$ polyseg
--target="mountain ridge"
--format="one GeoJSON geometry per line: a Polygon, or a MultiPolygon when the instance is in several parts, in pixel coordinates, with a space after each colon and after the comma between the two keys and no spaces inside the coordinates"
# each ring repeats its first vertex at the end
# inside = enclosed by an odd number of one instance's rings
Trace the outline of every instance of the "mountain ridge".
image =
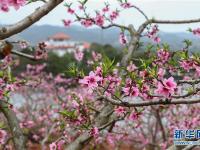
{"type": "MultiPolygon", "coordinates": [[[[49,36],[51,36],[56,33],[61,32],[68,34],[71,38],[71,40],[80,41],[85,41],[90,43],[109,44],[115,47],[120,47],[120,45],[118,41],[120,30],[119,28],[114,28],[114,27],[109,29],[103,30],[102,29],[93,27],[94,28],[85,28],[81,26],[77,25],[73,25],[70,27],[64,27],[48,25],[34,25],[20,33],[17,34],[11,37],[11,39],[18,39],[16,40],[22,39],[26,40],[32,44],[33,45],[41,41],[45,41],[49,36]]],[[[159,35],[161,39],[161,42],[165,42],[170,44],[169,45],[174,49],[179,49],[184,46],[183,45],[183,40],[188,39],[192,41],[193,43],[193,47],[192,45],[191,49],[199,49],[200,47],[200,38],[191,34],[192,33],[181,32],[171,33],[159,31],[159,35]]],[[[148,39],[144,39],[142,40],[145,44],[151,41],[148,39]]]]}

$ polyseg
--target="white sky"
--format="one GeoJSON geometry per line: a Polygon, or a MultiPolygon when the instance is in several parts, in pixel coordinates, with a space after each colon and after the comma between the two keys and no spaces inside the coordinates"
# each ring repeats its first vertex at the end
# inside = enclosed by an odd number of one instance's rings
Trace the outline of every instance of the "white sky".
{"type": "MultiPolygon", "coordinates": [[[[185,19],[200,18],[200,0],[129,0],[131,3],[137,6],[145,12],[149,17],[149,18],[154,17],[158,19],[185,19]]],[[[39,6],[43,3],[38,2],[33,4],[29,5],[26,6],[17,11],[16,12],[13,8],[9,13],[4,13],[0,12],[0,24],[12,24],[18,21],[32,12],[39,6]]],[[[66,11],[65,7],[61,4],[49,14],[36,23],[38,25],[50,24],[51,25],[57,25],[61,26],[63,25],[61,20],[64,19],[71,18],[71,16],[66,13],[66,11]]],[[[144,21],[143,16],[140,15],[137,11],[133,10],[127,10],[129,11],[125,11],[120,15],[120,19],[117,20],[117,23],[123,24],[127,25],[131,23],[135,25],[136,27],[141,23],[144,21]]],[[[190,27],[194,28],[199,27],[200,27],[200,24],[195,24],[191,25],[161,25],[159,26],[162,31],[174,32],[178,32],[185,31],[190,27]]],[[[104,0],[89,0],[87,6],[90,12],[93,8],[98,9],[102,8],[104,0]]],[[[109,1],[113,8],[117,6],[117,4],[116,0],[106,0],[109,1]]],[[[70,1],[77,1],[75,0],[67,0],[70,1]]]]}

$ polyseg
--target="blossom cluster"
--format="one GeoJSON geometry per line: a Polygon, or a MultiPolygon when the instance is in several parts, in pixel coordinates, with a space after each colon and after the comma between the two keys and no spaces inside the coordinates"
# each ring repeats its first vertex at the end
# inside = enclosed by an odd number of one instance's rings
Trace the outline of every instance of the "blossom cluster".
{"type": "MultiPolygon", "coordinates": [[[[87,15],[87,10],[85,4],[80,2],[79,9],[82,14],[79,17],[77,13],[75,13],[75,8],[72,8],[72,5],[69,4],[68,6],[66,3],[67,8],[67,12],[71,15],[75,17],[73,20],[65,19],[63,20],[63,24],[67,27],[68,27],[74,22],[78,22],[82,25],[87,28],[92,26],[95,25],[100,27],[103,28],[111,24],[115,24],[114,23],[117,19],[119,16],[121,11],[132,8],[133,5],[130,3],[126,1],[119,1],[120,5],[119,4],[119,9],[113,10],[111,6],[107,3],[105,3],[105,5],[102,9],[98,10],[96,10],[94,15],[92,16],[87,15]]],[[[124,33],[125,32],[121,32],[119,38],[120,43],[123,45],[124,45],[127,43],[127,39],[124,33]]]]}
{"type": "Polygon", "coordinates": [[[157,25],[155,25],[151,28],[152,29],[148,31],[146,35],[148,38],[152,39],[155,43],[159,43],[161,40],[158,35],[158,32],[159,30],[157,25]]]}
{"type": "Polygon", "coordinates": [[[25,5],[26,4],[26,0],[0,0],[0,10],[2,10],[4,12],[8,12],[9,11],[9,7],[14,7],[15,9],[19,9],[20,7],[25,5]]]}

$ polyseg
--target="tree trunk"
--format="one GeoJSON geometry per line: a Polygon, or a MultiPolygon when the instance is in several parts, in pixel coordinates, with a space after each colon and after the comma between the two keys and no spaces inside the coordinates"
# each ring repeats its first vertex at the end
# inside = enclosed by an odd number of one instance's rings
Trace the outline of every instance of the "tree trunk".
{"type": "Polygon", "coordinates": [[[15,113],[10,109],[8,108],[7,104],[6,104],[2,101],[0,101],[0,111],[3,113],[7,120],[11,133],[13,137],[12,140],[13,138],[14,147],[15,145],[15,150],[23,150],[27,149],[25,147],[25,138],[23,134],[23,132],[19,125],[19,122],[17,118],[15,113]]]}

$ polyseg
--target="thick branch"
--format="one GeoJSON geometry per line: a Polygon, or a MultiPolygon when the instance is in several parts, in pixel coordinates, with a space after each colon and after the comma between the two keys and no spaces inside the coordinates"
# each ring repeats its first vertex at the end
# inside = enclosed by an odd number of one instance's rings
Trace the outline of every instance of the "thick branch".
{"type": "Polygon", "coordinates": [[[98,98],[98,100],[102,100],[107,101],[114,105],[128,107],[142,107],[146,106],[161,105],[179,104],[191,104],[200,103],[200,99],[194,99],[188,100],[190,99],[173,100],[165,100],[161,99],[161,100],[148,101],[144,101],[132,103],[121,101],[115,100],[111,98],[109,98],[105,96],[102,96],[98,98]]]}
{"type": "Polygon", "coordinates": [[[50,0],[41,7],[35,10],[35,12],[34,12],[22,20],[17,23],[13,25],[8,26],[0,28],[0,40],[6,39],[7,38],[22,31],[30,26],[41,19],[42,17],[46,15],[52,10],[59,4],[65,0],[50,0]]]}
{"type": "Polygon", "coordinates": [[[192,85],[200,83],[200,79],[196,79],[198,80],[180,80],[176,83],[179,84],[191,84],[192,85]]]}
{"type": "Polygon", "coordinates": [[[167,24],[185,24],[192,23],[196,23],[200,22],[200,18],[196,18],[198,19],[183,20],[166,20],[152,19],[149,20],[150,23],[167,24]]]}
{"type": "Polygon", "coordinates": [[[130,25],[129,28],[130,31],[133,31],[129,33],[131,33],[131,37],[130,42],[128,46],[128,50],[127,54],[124,55],[121,62],[122,66],[127,66],[128,62],[131,57],[133,53],[138,47],[139,42],[140,38],[140,35],[136,33],[134,26],[130,25]]]}
{"type": "Polygon", "coordinates": [[[10,109],[8,108],[7,104],[0,100],[0,110],[4,115],[6,118],[8,122],[9,128],[10,126],[11,133],[13,137],[13,139],[14,145],[16,150],[23,150],[27,149],[25,147],[25,138],[23,134],[23,132],[20,127],[19,124],[18,120],[15,113],[10,109]]]}

